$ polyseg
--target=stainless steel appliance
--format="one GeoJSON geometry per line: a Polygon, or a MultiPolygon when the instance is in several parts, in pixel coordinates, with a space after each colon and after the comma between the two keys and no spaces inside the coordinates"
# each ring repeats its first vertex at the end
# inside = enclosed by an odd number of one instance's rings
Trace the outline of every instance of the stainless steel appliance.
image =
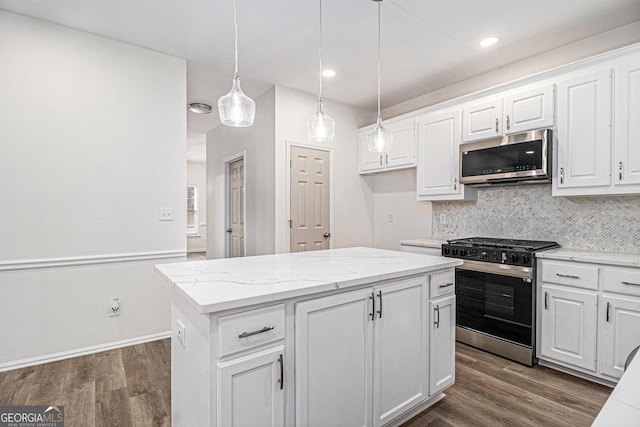
{"type": "Polygon", "coordinates": [[[477,187],[484,186],[529,183],[545,183],[551,181],[552,129],[542,129],[513,135],[460,145],[460,183],[477,187]]]}
{"type": "Polygon", "coordinates": [[[560,246],[556,242],[487,238],[474,237],[465,239],[449,240],[442,247],[442,256],[464,259],[464,264],[456,268],[455,277],[456,301],[456,340],[488,351],[532,367],[537,361],[535,356],[536,326],[536,269],[535,252],[560,246]]]}

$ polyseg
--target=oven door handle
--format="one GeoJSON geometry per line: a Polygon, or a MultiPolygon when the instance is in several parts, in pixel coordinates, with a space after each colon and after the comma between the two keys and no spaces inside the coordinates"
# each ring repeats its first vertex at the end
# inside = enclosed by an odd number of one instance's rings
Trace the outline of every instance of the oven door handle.
{"type": "Polygon", "coordinates": [[[455,268],[458,269],[481,272],[525,279],[533,279],[533,270],[531,267],[527,267],[508,265],[487,262],[468,260],[464,260],[462,265],[455,268]]]}

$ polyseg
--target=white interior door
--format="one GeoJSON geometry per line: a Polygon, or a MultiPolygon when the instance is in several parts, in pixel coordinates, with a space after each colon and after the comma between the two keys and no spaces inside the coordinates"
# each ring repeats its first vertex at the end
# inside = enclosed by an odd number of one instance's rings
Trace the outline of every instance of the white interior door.
{"type": "Polygon", "coordinates": [[[227,227],[228,243],[228,257],[241,257],[245,255],[244,250],[244,205],[245,201],[244,178],[244,159],[241,158],[230,163],[228,169],[228,223],[227,227]]]}
{"type": "Polygon", "coordinates": [[[328,151],[324,151],[296,146],[291,146],[290,153],[290,165],[291,169],[290,178],[290,217],[291,221],[290,240],[290,252],[310,251],[329,248],[330,230],[329,220],[330,216],[330,155],[328,151]]]}

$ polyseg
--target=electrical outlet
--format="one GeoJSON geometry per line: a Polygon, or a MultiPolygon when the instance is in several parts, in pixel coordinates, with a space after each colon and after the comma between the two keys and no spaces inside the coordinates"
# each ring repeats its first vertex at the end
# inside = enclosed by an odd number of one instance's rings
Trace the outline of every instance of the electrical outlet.
{"type": "Polygon", "coordinates": [[[122,310],[121,305],[119,298],[115,298],[108,302],[108,310],[107,312],[109,317],[115,317],[120,316],[122,310]]]}
{"type": "Polygon", "coordinates": [[[440,214],[440,224],[442,225],[446,225],[447,223],[447,215],[445,213],[441,213],[443,214],[440,214]]]}
{"type": "Polygon", "coordinates": [[[177,326],[176,331],[178,342],[184,347],[186,347],[186,326],[179,320],[177,320],[177,326]]]}
{"type": "Polygon", "coordinates": [[[387,219],[387,221],[391,223],[395,221],[394,220],[393,214],[388,214],[387,219]]]}
{"type": "Polygon", "coordinates": [[[160,208],[159,211],[159,220],[162,221],[173,221],[173,208],[160,208]]]}

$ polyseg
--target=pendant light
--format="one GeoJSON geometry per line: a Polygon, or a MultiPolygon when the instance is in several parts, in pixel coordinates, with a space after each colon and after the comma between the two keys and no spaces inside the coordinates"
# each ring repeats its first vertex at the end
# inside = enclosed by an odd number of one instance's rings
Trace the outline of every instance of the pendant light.
{"type": "Polygon", "coordinates": [[[306,131],[308,141],[317,142],[328,142],[333,140],[335,129],[335,123],[333,119],[322,112],[322,85],[323,77],[322,54],[322,0],[319,0],[319,68],[319,92],[317,104],[317,113],[306,121],[306,131]]]}
{"type": "Polygon", "coordinates": [[[367,145],[370,152],[387,152],[392,149],[393,139],[393,134],[387,131],[382,125],[382,121],[380,113],[380,83],[381,79],[380,74],[380,4],[382,0],[372,0],[378,2],[378,32],[377,61],[377,71],[378,75],[377,90],[377,121],[375,129],[367,135],[367,145]]]}
{"type": "Polygon", "coordinates": [[[234,77],[231,91],[226,95],[219,98],[218,103],[219,116],[222,124],[234,127],[247,127],[252,126],[255,116],[255,102],[244,94],[240,86],[240,80],[238,74],[238,36],[237,13],[237,0],[234,0],[234,14],[235,36],[235,77],[234,77]]]}

